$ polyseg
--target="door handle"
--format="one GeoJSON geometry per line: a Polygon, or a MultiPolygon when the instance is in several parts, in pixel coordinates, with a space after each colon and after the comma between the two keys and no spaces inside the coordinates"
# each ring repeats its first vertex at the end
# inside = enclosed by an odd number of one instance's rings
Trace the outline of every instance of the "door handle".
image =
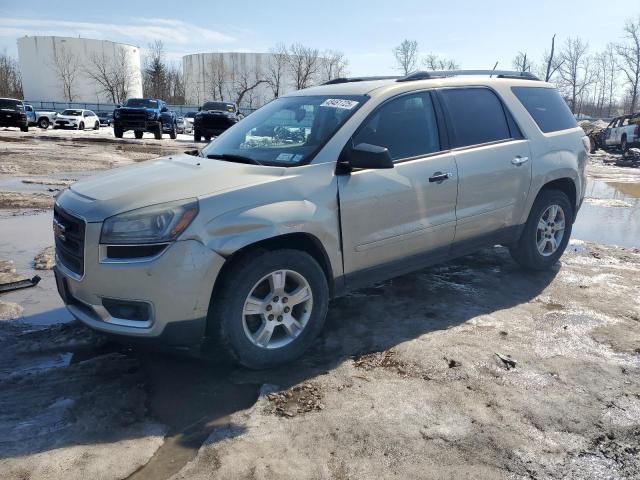
{"type": "Polygon", "coordinates": [[[435,172],[432,176],[428,179],[430,183],[435,183],[433,182],[441,183],[445,180],[451,178],[452,174],[450,173],[435,172]]]}
{"type": "Polygon", "coordinates": [[[519,166],[524,164],[529,161],[529,157],[525,157],[517,156],[511,160],[511,163],[516,166],[519,166]]]}

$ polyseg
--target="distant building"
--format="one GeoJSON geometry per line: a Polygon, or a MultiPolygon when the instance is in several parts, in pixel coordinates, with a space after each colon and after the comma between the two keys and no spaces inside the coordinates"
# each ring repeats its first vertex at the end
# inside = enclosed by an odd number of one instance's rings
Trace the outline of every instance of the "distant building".
{"type": "Polygon", "coordinates": [[[140,66],[140,52],[137,46],[117,43],[109,41],[80,38],[49,36],[20,37],[17,42],[24,97],[28,100],[89,102],[94,103],[113,103],[113,95],[106,90],[113,87],[102,86],[96,77],[111,78],[109,85],[114,83],[126,91],[125,97],[142,97],[142,82],[140,66]]]}
{"type": "MultiPolygon", "coordinates": [[[[257,108],[274,98],[274,72],[276,57],[271,53],[214,52],[186,55],[182,59],[186,103],[200,105],[207,100],[217,100],[236,101],[243,85],[254,85],[258,79],[267,79],[271,81],[261,83],[255,88],[244,94],[239,106],[246,108],[257,108]]],[[[295,89],[291,75],[286,67],[282,65],[279,86],[279,96],[295,89]]]]}

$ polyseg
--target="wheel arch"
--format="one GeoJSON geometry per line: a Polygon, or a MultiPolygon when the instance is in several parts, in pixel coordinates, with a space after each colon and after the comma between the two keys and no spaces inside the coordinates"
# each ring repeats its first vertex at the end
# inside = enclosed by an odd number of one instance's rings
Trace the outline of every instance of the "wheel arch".
{"type": "Polygon", "coordinates": [[[577,190],[575,182],[572,178],[567,177],[563,177],[548,182],[543,185],[537,193],[536,198],[544,191],[551,190],[559,190],[566,194],[570,202],[573,209],[573,215],[572,222],[575,221],[577,205],[577,190]]]}

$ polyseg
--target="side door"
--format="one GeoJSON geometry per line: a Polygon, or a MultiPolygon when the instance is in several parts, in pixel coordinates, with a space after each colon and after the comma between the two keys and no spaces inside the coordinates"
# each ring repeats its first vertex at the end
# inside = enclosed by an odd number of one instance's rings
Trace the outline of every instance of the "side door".
{"type": "Polygon", "coordinates": [[[493,90],[486,87],[463,87],[457,88],[445,88],[438,90],[438,96],[442,103],[451,139],[451,144],[458,170],[457,224],[455,236],[454,255],[463,250],[470,250],[493,240],[497,235],[508,234],[511,227],[517,226],[525,205],[531,181],[532,162],[529,144],[499,97],[493,90]]]}
{"type": "Polygon", "coordinates": [[[347,284],[352,286],[385,278],[413,269],[436,258],[446,256],[455,233],[455,210],[457,191],[457,172],[454,157],[448,150],[439,128],[432,95],[428,90],[398,96],[387,101],[371,113],[351,139],[350,145],[369,144],[387,147],[394,162],[394,168],[381,170],[370,169],[357,170],[338,177],[338,185],[342,234],[344,267],[347,284]]]}

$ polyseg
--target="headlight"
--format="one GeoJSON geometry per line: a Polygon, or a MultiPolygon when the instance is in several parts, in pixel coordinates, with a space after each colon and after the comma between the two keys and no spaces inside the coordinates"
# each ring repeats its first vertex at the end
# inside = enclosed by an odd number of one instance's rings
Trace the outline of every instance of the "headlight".
{"type": "Polygon", "coordinates": [[[156,113],[154,112],[148,112],[147,117],[148,119],[152,120],[156,118],[156,113]]]}
{"type": "Polygon", "coordinates": [[[198,213],[198,202],[195,198],[179,201],[166,203],[129,211],[106,219],[102,227],[100,243],[105,244],[138,244],[167,242],[175,240],[188,226],[198,213]]]}

